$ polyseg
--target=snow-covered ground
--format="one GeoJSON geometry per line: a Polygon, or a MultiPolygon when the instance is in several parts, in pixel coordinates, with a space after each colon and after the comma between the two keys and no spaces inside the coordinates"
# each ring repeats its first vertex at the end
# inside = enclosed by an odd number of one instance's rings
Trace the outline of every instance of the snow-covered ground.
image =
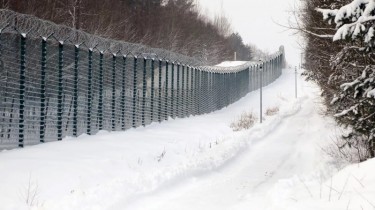
{"type": "Polygon", "coordinates": [[[319,97],[319,89],[314,85],[299,78],[298,85],[299,99],[294,99],[294,71],[287,68],[278,80],[264,88],[264,112],[269,108],[279,107],[279,112],[274,116],[265,116],[263,124],[257,123],[249,130],[234,132],[229,125],[244,112],[252,112],[259,117],[259,91],[252,92],[231,106],[207,115],[169,121],[123,132],[102,132],[95,136],[83,136],[26,148],[0,152],[0,209],[76,210],[83,209],[91,210],[158,209],[166,210],[187,209],[328,209],[374,209],[375,199],[375,178],[368,172],[375,171],[374,160],[351,166],[336,174],[337,167],[321,148],[328,144],[335,135],[335,125],[332,119],[323,117],[319,97]]]}

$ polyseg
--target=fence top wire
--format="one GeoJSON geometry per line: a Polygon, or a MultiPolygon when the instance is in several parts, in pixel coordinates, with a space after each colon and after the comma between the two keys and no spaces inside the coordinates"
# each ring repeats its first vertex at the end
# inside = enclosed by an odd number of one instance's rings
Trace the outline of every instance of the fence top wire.
{"type": "Polygon", "coordinates": [[[83,31],[74,29],[64,25],[59,25],[49,21],[40,19],[34,16],[15,12],[11,10],[4,9],[0,9],[0,34],[7,33],[19,34],[24,37],[29,37],[33,39],[41,39],[45,40],[53,39],[62,44],[70,44],[80,48],[84,47],[92,51],[97,51],[104,54],[105,53],[113,54],[113,56],[118,56],[120,55],[125,57],[129,56],[144,59],[150,59],[188,66],[195,68],[201,71],[205,71],[215,73],[233,73],[242,71],[252,67],[256,67],[262,63],[269,62],[279,56],[284,55],[284,49],[280,46],[280,50],[271,56],[270,56],[268,60],[263,62],[255,62],[249,61],[242,65],[231,67],[208,66],[206,61],[158,48],[152,48],[144,45],[122,41],[110,39],[87,33],[83,31]]]}

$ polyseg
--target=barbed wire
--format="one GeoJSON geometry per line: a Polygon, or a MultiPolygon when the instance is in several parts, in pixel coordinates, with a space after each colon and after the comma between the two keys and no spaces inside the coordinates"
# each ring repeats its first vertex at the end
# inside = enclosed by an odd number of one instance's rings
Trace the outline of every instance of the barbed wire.
{"type": "Polygon", "coordinates": [[[69,44],[86,48],[89,50],[96,50],[102,53],[108,53],[118,56],[116,55],[139,57],[149,59],[167,61],[171,63],[181,64],[189,66],[193,66],[203,71],[222,73],[234,73],[253,67],[262,63],[266,63],[278,57],[283,55],[283,49],[270,56],[268,60],[259,62],[247,62],[241,65],[230,67],[210,66],[204,59],[200,59],[158,48],[152,48],[141,44],[131,43],[123,41],[104,38],[96,35],[93,35],[83,31],[74,29],[64,25],[60,25],[49,21],[40,19],[32,15],[23,14],[5,9],[0,9],[0,33],[16,33],[34,39],[53,39],[62,44],[69,44]]]}

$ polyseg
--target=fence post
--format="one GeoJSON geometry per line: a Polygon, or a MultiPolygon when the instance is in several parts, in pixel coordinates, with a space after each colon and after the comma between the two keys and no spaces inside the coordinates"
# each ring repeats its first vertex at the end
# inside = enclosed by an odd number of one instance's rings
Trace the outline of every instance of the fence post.
{"type": "Polygon", "coordinates": [[[212,102],[215,110],[218,110],[218,106],[217,102],[218,96],[217,91],[218,93],[216,78],[217,80],[216,72],[212,72],[212,90],[213,100],[212,102]]]}
{"type": "Polygon", "coordinates": [[[230,89],[230,79],[229,75],[230,77],[229,73],[225,73],[225,88],[226,96],[225,103],[225,107],[227,107],[229,103],[231,90],[230,89]]]}
{"type": "Polygon", "coordinates": [[[185,100],[186,105],[185,103],[186,108],[185,113],[185,117],[188,117],[189,115],[190,107],[189,109],[190,105],[190,83],[191,85],[190,76],[190,66],[186,66],[186,85],[185,94],[186,102],[185,100]]]}
{"type": "Polygon", "coordinates": [[[63,95],[62,97],[63,91],[63,79],[62,75],[63,71],[63,56],[64,50],[63,48],[64,46],[62,41],[60,41],[59,44],[59,55],[58,74],[58,96],[57,115],[57,135],[58,141],[62,140],[62,124],[63,104],[63,95]]]}
{"type": "Polygon", "coordinates": [[[251,67],[249,67],[247,71],[247,80],[248,82],[247,93],[251,92],[251,67]]]}
{"type": "Polygon", "coordinates": [[[230,79],[229,75],[230,77],[229,73],[224,73],[224,76],[225,80],[224,80],[226,97],[225,100],[225,107],[227,107],[229,103],[230,99],[230,92],[231,94],[230,85],[230,79]]]}
{"type": "Polygon", "coordinates": [[[201,97],[202,105],[202,114],[206,114],[207,112],[207,103],[203,100],[206,99],[208,98],[207,90],[208,92],[208,72],[206,71],[202,71],[202,93],[201,97]]]}
{"type": "Polygon", "coordinates": [[[254,86],[255,85],[254,78],[254,66],[251,66],[250,71],[250,83],[251,83],[250,87],[250,91],[253,91],[255,89],[254,86]]]}
{"type": "Polygon", "coordinates": [[[201,68],[200,73],[200,80],[199,84],[201,85],[199,85],[200,95],[199,93],[200,110],[199,114],[204,114],[204,102],[203,102],[205,83],[205,73],[201,68]]]}
{"type": "Polygon", "coordinates": [[[194,110],[194,95],[195,83],[195,79],[194,75],[195,75],[194,69],[192,66],[190,69],[190,114],[194,116],[195,115],[194,110]]]}
{"type": "Polygon", "coordinates": [[[171,71],[171,116],[174,120],[175,117],[174,114],[174,88],[175,87],[174,84],[174,62],[172,62],[171,71]]]}
{"type": "MultiPolygon", "coordinates": [[[[98,109],[99,127],[98,125],[100,131],[101,130],[103,129],[103,62],[104,52],[102,51],[100,52],[99,65],[99,96],[98,109]]],[[[77,69],[75,66],[75,71],[77,72],[77,69]]],[[[78,61],[78,56],[77,58],[77,63],[78,61]]],[[[77,84],[78,81],[74,83],[77,84]]],[[[78,77],[78,73],[77,73],[77,77],[78,77]]],[[[76,99],[75,101],[77,101],[76,99]]],[[[78,97],[77,98],[78,100],[78,97]]]]}
{"type": "Polygon", "coordinates": [[[196,115],[199,115],[200,114],[199,109],[200,111],[200,103],[199,99],[200,89],[200,73],[198,69],[195,69],[195,102],[194,102],[196,106],[196,115]]]}
{"type": "Polygon", "coordinates": [[[145,111],[146,95],[146,90],[147,86],[146,77],[146,72],[147,60],[145,57],[143,60],[143,80],[142,97],[142,101],[141,116],[141,120],[142,126],[145,126],[145,111]]]}
{"type": "Polygon", "coordinates": [[[180,111],[180,94],[181,90],[180,85],[180,65],[181,64],[177,63],[177,70],[176,81],[177,79],[176,84],[176,99],[175,112],[174,116],[177,117],[179,117],[180,111]]]}
{"type": "Polygon", "coordinates": [[[273,81],[275,81],[277,77],[276,77],[277,63],[277,59],[276,57],[273,61],[273,81]]]}
{"type": "Polygon", "coordinates": [[[169,69],[169,64],[167,60],[166,62],[166,72],[165,70],[166,74],[165,87],[165,120],[168,120],[168,92],[169,92],[168,88],[168,84],[169,78],[168,79],[169,74],[168,69],[169,71],[168,67],[169,69]]]}
{"type": "Polygon", "coordinates": [[[185,100],[186,102],[185,95],[185,83],[186,85],[185,80],[185,65],[182,65],[182,75],[181,82],[182,80],[181,97],[181,101],[180,105],[181,107],[180,112],[180,116],[184,118],[185,116],[185,100]]]}
{"type": "Polygon", "coordinates": [[[136,106],[137,88],[137,58],[138,57],[134,56],[134,60],[133,77],[133,96],[132,113],[132,127],[135,128],[136,128],[136,106]]]}
{"type": "Polygon", "coordinates": [[[112,131],[115,131],[116,129],[116,110],[116,105],[115,107],[116,101],[116,60],[117,56],[116,54],[112,54],[112,101],[111,105],[112,117],[112,131]]]}
{"type": "Polygon", "coordinates": [[[262,74],[263,75],[262,80],[262,87],[265,87],[267,84],[267,79],[268,65],[268,61],[264,61],[263,63],[262,74]]]}
{"type": "Polygon", "coordinates": [[[19,108],[19,142],[18,146],[20,147],[24,147],[24,126],[25,128],[24,120],[25,96],[25,79],[26,63],[25,59],[26,55],[26,34],[21,34],[21,47],[20,54],[21,52],[20,59],[20,71],[19,90],[19,103],[20,101],[19,108]]]}
{"type": "Polygon", "coordinates": [[[47,42],[47,38],[43,38],[42,41],[42,49],[41,68],[41,81],[40,92],[41,96],[40,103],[41,101],[40,108],[40,142],[43,143],[45,142],[45,128],[46,124],[45,121],[46,121],[45,117],[46,99],[46,94],[45,96],[46,90],[45,84],[46,72],[46,62],[47,48],[46,50],[47,42]]]}
{"type": "Polygon", "coordinates": [[[126,93],[125,95],[126,87],[126,58],[127,60],[126,56],[123,56],[123,61],[122,78],[122,86],[121,103],[121,111],[122,117],[121,115],[122,121],[121,127],[123,131],[124,130],[125,130],[125,99],[126,93]]]}
{"type": "Polygon", "coordinates": [[[91,102],[92,98],[92,60],[93,50],[91,49],[89,49],[88,62],[88,80],[87,91],[88,89],[87,96],[87,119],[86,117],[87,123],[87,134],[90,135],[91,135],[91,112],[92,106],[91,102]]]}
{"type": "Polygon", "coordinates": [[[212,94],[211,90],[212,84],[211,85],[212,81],[212,74],[211,72],[207,72],[208,81],[207,82],[207,91],[208,97],[209,101],[208,99],[207,109],[207,113],[210,113],[212,110],[212,94]]]}
{"type": "Polygon", "coordinates": [[[158,91],[159,91],[158,94],[159,94],[158,97],[159,98],[158,105],[158,120],[159,124],[162,120],[161,121],[162,101],[162,61],[160,58],[159,63],[159,70],[158,91]]]}
{"type": "Polygon", "coordinates": [[[219,77],[219,89],[222,94],[220,94],[219,99],[220,109],[224,107],[224,102],[225,94],[224,87],[225,89],[225,85],[224,81],[225,83],[224,73],[222,72],[220,72],[219,77]]]}
{"type": "Polygon", "coordinates": [[[214,79],[213,72],[209,72],[209,76],[210,80],[209,89],[210,102],[209,111],[210,112],[214,111],[216,108],[215,106],[214,108],[214,100],[213,96],[214,98],[213,89],[214,79]]]}
{"type": "Polygon", "coordinates": [[[251,83],[250,78],[250,66],[247,70],[247,75],[246,73],[247,77],[247,87],[245,95],[250,92],[250,81],[251,83]]]}
{"type": "Polygon", "coordinates": [[[262,95],[263,79],[263,64],[265,63],[261,63],[259,68],[260,74],[260,123],[262,123],[262,95]]]}
{"type": "Polygon", "coordinates": [[[155,75],[154,62],[155,62],[153,58],[151,61],[151,106],[150,110],[151,114],[151,122],[155,121],[154,120],[154,106],[155,86],[154,88],[155,84],[155,75]]]}
{"type": "Polygon", "coordinates": [[[76,137],[77,137],[78,124],[77,120],[78,116],[78,69],[79,51],[79,46],[77,45],[75,45],[75,52],[74,59],[75,57],[74,66],[74,83],[73,98],[74,102],[73,103],[73,136],[76,137]]]}

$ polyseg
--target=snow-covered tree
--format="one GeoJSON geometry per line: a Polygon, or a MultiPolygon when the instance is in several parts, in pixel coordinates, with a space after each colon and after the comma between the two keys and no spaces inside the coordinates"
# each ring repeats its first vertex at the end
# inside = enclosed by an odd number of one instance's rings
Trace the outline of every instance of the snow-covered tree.
{"type": "Polygon", "coordinates": [[[341,124],[350,127],[352,131],[346,138],[348,140],[346,145],[350,147],[358,147],[363,145],[367,148],[369,157],[375,157],[375,81],[375,55],[373,51],[375,46],[375,0],[355,0],[337,9],[317,9],[317,11],[322,13],[325,20],[336,25],[336,32],[333,38],[334,41],[344,40],[348,43],[338,54],[331,59],[332,68],[336,71],[330,77],[330,82],[340,86],[341,92],[337,93],[331,102],[334,106],[337,112],[335,116],[341,124]]]}
{"type": "Polygon", "coordinates": [[[339,9],[330,10],[332,9],[316,9],[323,14],[324,19],[331,23],[334,22],[336,25],[337,30],[333,38],[334,41],[341,40],[357,40],[361,41],[366,45],[363,47],[370,51],[374,47],[375,35],[374,23],[375,19],[375,0],[355,0],[339,9]]]}

